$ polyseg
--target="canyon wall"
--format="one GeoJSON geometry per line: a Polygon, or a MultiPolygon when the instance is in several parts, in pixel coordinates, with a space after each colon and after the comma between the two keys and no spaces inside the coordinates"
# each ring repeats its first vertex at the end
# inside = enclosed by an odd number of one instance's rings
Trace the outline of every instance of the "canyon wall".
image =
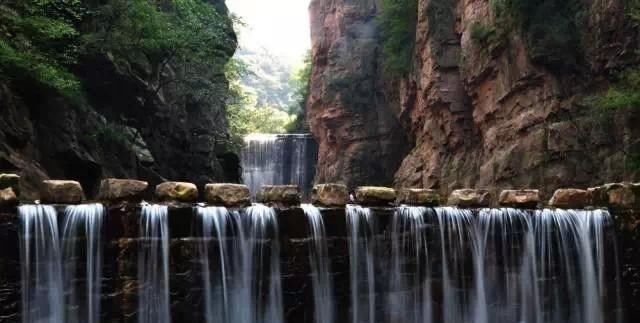
{"type": "MultiPolygon", "coordinates": [[[[638,169],[629,166],[629,152],[638,150],[640,113],[629,110],[619,111],[605,118],[598,115],[584,100],[607,89],[611,78],[625,68],[637,63],[634,53],[638,43],[636,31],[622,0],[580,1],[578,55],[566,56],[563,48],[542,50],[519,28],[510,28],[498,19],[490,0],[419,0],[413,53],[410,71],[399,77],[391,77],[381,66],[383,41],[380,30],[381,1],[314,0],[310,8],[314,64],[310,99],[307,107],[310,125],[320,144],[317,182],[343,181],[352,186],[373,180],[403,187],[427,187],[447,192],[460,187],[489,187],[496,190],[504,188],[539,187],[547,194],[560,186],[586,186],[601,182],[638,179],[638,169]],[[485,35],[473,36],[481,28],[485,35]]],[[[535,37],[558,36],[544,34],[535,37]]]]}

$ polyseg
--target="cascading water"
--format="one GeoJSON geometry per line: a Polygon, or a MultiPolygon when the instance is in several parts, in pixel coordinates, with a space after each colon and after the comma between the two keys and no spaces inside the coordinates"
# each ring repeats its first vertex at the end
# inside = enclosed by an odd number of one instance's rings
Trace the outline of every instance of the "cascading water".
{"type": "Polygon", "coordinates": [[[306,193],[310,192],[315,174],[315,167],[317,156],[317,144],[310,134],[252,134],[245,137],[245,146],[241,152],[244,182],[250,189],[253,194],[257,193],[262,185],[296,184],[306,193]]]}
{"type": "Polygon", "coordinates": [[[102,239],[101,234],[104,210],[103,206],[99,204],[68,206],[65,211],[61,236],[58,229],[57,212],[52,206],[38,205],[26,205],[19,208],[21,228],[20,233],[20,246],[22,282],[22,322],[48,322],[55,323],[70,322],[97,323],[100,319],[100,295],[102,255],[102,239]],[[80,260],[84,260],[81,266],[80,260]]]}
{"type": "Polygon", "coordinates": [[[168,207],[159,205],[143,205],[140,220],[140,244],[138,254],[138,276],[139,284],[138,323],[171,323],[169,304],[169,240],[168,217],[168,207]]]}
{"type": "Polygon", "coordinates": [[[402,208],[395,212],[392,229],[392,263],[390,275],[390,290],[388,306],[389,322],[502,323],[589,323],[622,322],[617,310],[620,300],[619,290],[615,287],[618,280],[615,238],[611,236],[611,218],[605,210],[577,211],[551,210],[529,211],[510,209],[482,209],[476,214],[472,211],[453,208],[402,208]],[[433,282],[441,282],[441,288],[435,288],[433,282]],[[606,248],[614,251],[608,255],[604,252],[606,248]]]}
{"type": "Polygon", "coordinates": [[[203,275],[205,290],[205,310],[206,322],[239,323],[283,323],[282,289],[280,279],[280,257],[278,227],[275,211],[267,206],[257,204],[246,209],[244,215],[218,207],[197,208],[202,228],[202,241],[200,249],[202,257],[203,275]]]}
{"type": "Polygon", "coordinates": [[[22,286],[22,322],[27,323],[45,322],[54,323],[64,323],[64,292],[59,235],[56,210],[52,206],[40,205],[25,205],[19,207],[20,225],[20,247],[22,286]]]}
{"type": "Polygon", "coordinates": [[[346,210],[347,222],[347,227],[349,238],[350,273],[351,295],[351,309],[352,323],[361,323],[363,322],[372,323],[376,321],[375,312],[376,298],[375,300],[375,282],[374,261],[375,245],[373,239],[375,232],[375,225],[370,209],[354,205],[348,205],[346,210]]]}
{"type": "Polygon", "coordinates": [[[333,323],[335,320],[335,303],[333,291],[333,284],[331,276],[330,263],[330,259],[328,254],[327,239],[324,223],[319,209],[311,204],[302,204],[301,206],[309,222],[309,226],[311,235],[310,252],[311,275],[312,279],[314,300],[314,322],[319,323],[333,323]]]}
{"type": "Polygon", "coordinates": [[[67,293],[66,302],[69,304],[65,319],[65,323],[96,323],[100,321],[100,311],[102,264],[102,230],[104,207],[100,204],[88,204],[86,205],[68,206],[65,211],[65,216],[62,234],[62,250],[64,286],[67,293]],[[76,271],[82,270],[82,266],[78,266],[78,255],[86,255],[84,273],[76,271]],[[84,274],[86,286],[75,286],[78,276],[84,274]],[[84,244],[78,242],[83,236],[84,244]]]}

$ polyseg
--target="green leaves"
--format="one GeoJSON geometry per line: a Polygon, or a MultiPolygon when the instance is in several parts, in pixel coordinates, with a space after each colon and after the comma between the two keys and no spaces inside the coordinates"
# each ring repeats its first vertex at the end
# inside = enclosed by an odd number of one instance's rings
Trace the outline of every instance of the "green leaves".
{"type": "Polygon", "coordinates": [[[387,72],[397,76],[405,74],[410,71],[415,40],[415,36],[418,10],[418,0],[383,0],[380,15],[378,18],[380,25],[383,42],[384,64],[387,72]]]}

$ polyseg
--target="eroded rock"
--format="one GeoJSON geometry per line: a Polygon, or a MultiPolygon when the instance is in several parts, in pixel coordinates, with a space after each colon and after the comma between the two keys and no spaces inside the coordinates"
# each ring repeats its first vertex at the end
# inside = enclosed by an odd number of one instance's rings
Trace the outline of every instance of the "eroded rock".
{"type": "Polygon", "coordinates": [[[312,203],[315,204],[325,206],[344,206],[348,203],[349,195],[346,185],[340,184],[319,184],[315,185],[312,191],[312,203]]]}
{"type": "Polygon", "coordinates": [[[396,191],[391,188],[385,187],[363,186],[356,189],[355,195],[356,203],[364,205],[391,205],[395,202],[396,198],[396,191]]]}
{"type": "Polygon", "coordinates": [[[20,192],[19,189],[20,176],[16,174],[0,174],[0,189],[12,188],[14,193],[18,196],[20,192]]]}
{"type": "Polygon", "coordinates": [[[595,206],[602,206],[625,209],[640,208],[640,183],[611,183],[600,186],[587,189],[591,199],[591,203],[595,206]]]}
{"type": "Polygon", "coordinates": [[[527,189],[522,190],[503,190],[499,197],[499,204],[502,206],[514,207],[519,208],[535,208],[540,201],[540,194],[539,190],[527,189]]]}
{"type": "Polygon", "coordinates": [[[165,182],[156,186],[155,196],[161,201],[172,202],[172,201],[179,202],[195,202],[198,197],[198,190],[195,184],[186,182],[165,182]]]}
{"type": "Polygon", "coordinates": [[[440,195],[436,190],[426,189],[408,188],[404,188],[399,190],[397,198],[397,204],[401,204],[423,206],[435,206],[440,204],[440,195]]]}
{"type": "Polygon", "coordinates": [[[269,203],[287,205],[295,205],[300,204],[301,199],[301,195],[299,187],[295,185],[264,185],[261,189],[257,196],[258,201],[262,203],[269,203]]]}
{"type": "Polygon", "coordinates": [[[250,205],[250,190],[246,185],[234,184],[227,184],[217,183],[215,184],[207,184],[205,187],[205,200],[209,203],[215,205],[220,205],[230,207],[238,206],[239,207],[250,205]]]}
{"type": "Polygon", "coordinates": [[[583,208],[589,205],[591,201],[589,192],[587,190],[577,189],[557,189],[554,193],[549,203],[550,206],[561,208],[578,209],[583,208]]]}
{"type": "Polygon", "coordinates": [[[488,207],[491,203],[491,195],[489,191],[484,189],[459,189],[453,191],[450,195],[448,200],[448,204],[461,207],[488,207]]]}
{"type": "Polygon", "coordinates": [[[84,194],[83,189],[79,182],[66,180],[46,180],[41,183],[40,196],[41,202],[52,204],[76,204],[81,203],[84,198],[84,194]]]}
{"type": "Polygon", "coordinates": [[[124,179],[119,179],[109,178],[101,181],[101,183],[98,196],[100,200],[111,201],[117,202],[118,201],[124,201],[137,202],[142,200],[144,194],[148,187],[148,183],[144,181],[124,179]]]}

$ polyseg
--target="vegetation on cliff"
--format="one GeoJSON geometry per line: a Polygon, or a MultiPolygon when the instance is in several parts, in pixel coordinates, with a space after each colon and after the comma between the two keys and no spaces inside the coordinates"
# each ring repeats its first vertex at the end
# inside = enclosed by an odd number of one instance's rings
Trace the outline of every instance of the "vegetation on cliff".
{"type": "Polygon", "coordinates": [[[378,17],[380,26],[383,45],[384,60],[384,64],[386,71],[395,75],[401,75],[406,74],[410,70],[412,62],[412,56],[414,48],[416,27],[418,12],[418,0],[382,0],[381,12],[378,17]]]}

